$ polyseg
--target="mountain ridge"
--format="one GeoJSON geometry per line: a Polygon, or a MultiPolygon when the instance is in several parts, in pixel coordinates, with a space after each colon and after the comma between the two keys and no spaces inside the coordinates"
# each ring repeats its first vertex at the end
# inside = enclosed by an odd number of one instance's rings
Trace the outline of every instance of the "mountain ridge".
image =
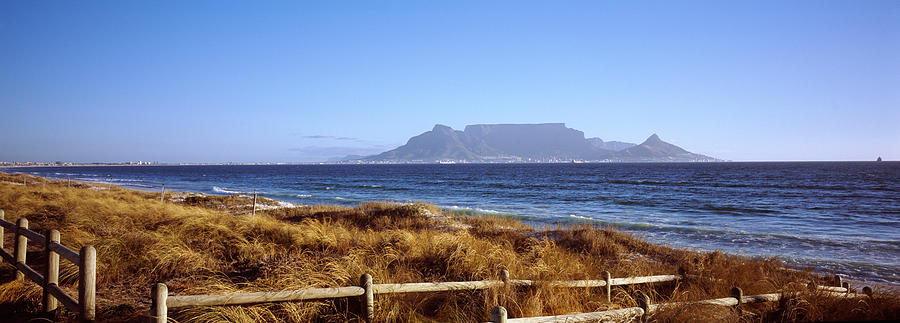
{"type": "Polygon", "coordinates": [[[482,124],[468,125],[461,131],[437,123],[431,130],[410,138],[407,143],[397,148],[375,155],[353,160],[353,162],[396,163],[485,162],[621,162],[684,162],[721,161],[715,158],[690,152],[680,147],[664,141],[655,133],[640,144],[615,141],[604,141],[599,138],[585,138],[583,131],[566,127],[564,123],[543,123],[539,124],[482,124]]]}

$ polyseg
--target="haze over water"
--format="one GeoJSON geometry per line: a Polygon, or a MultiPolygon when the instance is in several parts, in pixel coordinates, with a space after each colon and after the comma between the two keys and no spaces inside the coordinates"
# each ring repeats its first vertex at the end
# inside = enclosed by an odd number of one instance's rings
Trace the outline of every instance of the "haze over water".
{"type": "Polygon", "coordinates": [[[847,275],[851,278],[900,285],[900,186],[900,162],[793,162],[789,163],[592,164],[467,164],[445,165],[318,165],[228,166],[77,167],[5,168],[5,172],[21,172],[50,177],[111,182],[118,185],[156,191],[164,183],[168,190],[201,192],[213,194],[247,193],[256,190],[264,196],[302,204],[326,203],[352,205],[365,201],[423,201],[436,204],[451,212],[470,214],[500,214],[520,217],[536,225],[586,221],[615,226],[667,245],[756,256],[778,256],[789,263],[847,275]]]}

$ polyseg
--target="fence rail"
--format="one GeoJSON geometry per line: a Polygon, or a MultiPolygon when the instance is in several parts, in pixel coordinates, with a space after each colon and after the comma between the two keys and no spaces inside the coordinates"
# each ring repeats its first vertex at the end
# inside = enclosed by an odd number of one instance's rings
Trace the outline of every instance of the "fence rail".
{"type": "Polygon", "coordinates": [[[92,246],[85,246],[77,253],[60,243],[60,233],[56,230],[50,230],[44,235],[28,229],[28,220],[20,217],[15,224],[5,220],[5,212],[0,209],[0,258],[16,267],[16,280],[23,280],[27,278],[43,288],[43,298],[42,303],[44,312],[52,315],[58,308],[59,303],[71,311],[78,314],[80,321],[94,321],[96,314],[95,306],[96,300],[96,249],[92,246]],[[59,287],[59,261],[60,257],[77,265],[79,269],[78,274],[78,300],[69,295],[59,287]],[[27,264],[27,249],[29,240],[36,242],[44,247],[43,253],[45,259],[43,274],[39,272],[27,264]],[[5,229],[11,230],[14,234],[14,250],[12,255],[4,249],[5,229]]]}
{"type": "MultiPolygon", "coordinates": [[[[644,316],[665,308],[689,305],[706,305],[738,307],[744,304],[771,302],[778,302],[783,297],[783,293],[774,293],[744,296],[740,288],[734,287],[731,291],[731,297],[691,301],[651,304],[649,298],[644,294],[638,295],[637,299],[640,306],[614,310],[547,316],[520,318],[509,318],[507,310],[501,306],[494,307],[490,314],[490,323],[542,323],[561,322],[572,323],[576,322],[613,321],[625,322],[638,321],[644,316]]],[[[810,289],[831,297],[848,297],[853,298],[871,296],[871,288],[864,287],[865,294],[853,293],[848,287],[822,286],[812,285],[810,289]]],[[[838,284],[842,283],[837,279],[838,284]]]]}
{"type": "Polygon", "coordinates": [[[290,290],[274,292],[255,292],[219,295],[203,295],[171,296],[166,298],[166,306],[171,308],[198,306],[236,305],[245,304],[317,299],[350,297],[363,295],[366,291],[361,287],[350,286],[352,287],[324,288],[316,288],[296,290],[290,290]]]}
{"type": "MultiPolygon", "coordinates": [[[[373,284],[371,275],[366,274],[361,277],[359,286],[327,288],[313,288],[272,292],[252,292],[221,295],[197,295],[169,296],[167,285],[159,283],[152,287],[151,322],[167,322],[168,308],[179,308],[193,306],[217,306],[305,300],[359,297],[362,306],[360,316],[367,322],[374,322],[374,295],[425,292],[439,292],[469,290],[480,290],[508,286],[536,286],[540,285],[561,288],[579,288],[606,287],[609,299],[612,286],[667,282],[682,280],[684,275],[664,275],[614,278],[607,272],[603,272],[604,280],[543,281],[509,279],[509,272],[502,269],[499,280],[449,282],[373,284]]],[[[506,309],[501,306],[495,307],[491,312],[491,322],[567,322],[608,321],[630,321],[668,306],[697,305],[739,306],[743,304],[780,301],[782,294],[778,293],[744,296],[739,288],[733,288],[731,297],[685,302],[674,302],[659,304],[650,304],[649,298],[644,295],[637,297],[642,306],[607,311],[524,318],[508,318],[506,309]]],[[[836,277],[836,283],[844,287],[811,285],[811,289],[830,296],[843,297],[859,297],[872,294],[869,287],[864,288],[865,294],[851,293],[848,282],[842,282],[836,277]]]]}
{"type": "Polygon", "coordinates": [[[665,275],[617,278],[612,278],[608,271],[603,273],[604,280],[543,281],[509,279],[509,271],[501,270],[499,280],[464,281],[459,282],[394,283],[373,284],[371,275],[367,274],[362,275],[359,286],[328,288],[315,288],[269,292],[251,292],[220,295],[197,295],[169,296],[167,285],[160,283],[154,285],[151,294],[152,299],[150,313],[153,322],[167,322],[168,309],[195,306],[216,306],[319,299],[360,297],[361,307],[360,317],[369,322],[374,321],[374,294],[389,294],[470,290],[480,290],[506,286],[535,286],[544,284],[551,287],[564,288],[593,287],[607,287],[607,298],[611,297],[609,287],[616,286],[675,281],[683,278],[679,275],[665,275]]]}

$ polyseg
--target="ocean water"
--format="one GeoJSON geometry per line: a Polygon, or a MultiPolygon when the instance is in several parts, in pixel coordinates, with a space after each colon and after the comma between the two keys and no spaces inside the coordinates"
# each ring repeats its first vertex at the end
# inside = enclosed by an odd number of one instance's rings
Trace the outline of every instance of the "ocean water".
{"type": "Polygon", "coordinates": [[[162,184],[169,190],[224,194],[259,192],[263,196],[303,204],[323,203],[353,205],[365,201],[424,201],[443,207],[446,211],[464,214],[496,214],[519,217],[535,225],[586,221],[615,226],[642,236],[652,242],[699,250],[716,250],[752,256],[777,256],[790,264],[815,267],[817,271],[838,273],[855,280],[900,285],[900,162],[798,162],[791,163],[555,164],[359,165],[199,166],[139,166],[0,168],[4,172],[19,172],[54,178],[95,181],[148,190],[159,190],[162,184]]]}

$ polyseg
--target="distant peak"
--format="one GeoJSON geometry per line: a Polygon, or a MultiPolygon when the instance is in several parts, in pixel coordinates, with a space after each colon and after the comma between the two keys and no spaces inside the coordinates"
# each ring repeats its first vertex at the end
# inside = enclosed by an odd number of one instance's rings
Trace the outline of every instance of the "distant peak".
{"type": "Polygon", "coordinates": [[[440,131],[447,130],[452,130],[452,128],[451,127],[440,124],[436,124],[432,130],[433,131],[437,131],[442,130],[440,131]]]}
{"type": "Polygon", "coordinates": [[[650,137],[645,140],[645,143],[649,143],[662,142],[662,141],[657,134],[653,133],[650,137]]]}

